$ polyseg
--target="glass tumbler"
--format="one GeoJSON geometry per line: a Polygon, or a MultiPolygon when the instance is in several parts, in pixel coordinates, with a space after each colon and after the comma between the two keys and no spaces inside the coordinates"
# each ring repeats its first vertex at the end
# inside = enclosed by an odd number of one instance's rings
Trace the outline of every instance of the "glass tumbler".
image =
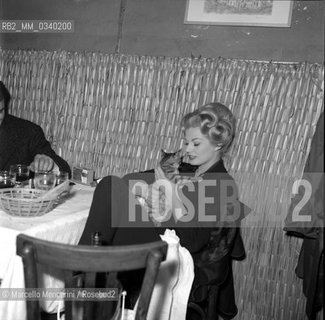
{"type": "Polygon", "coordinates": [[[56,175],[56,185],[62,184],[64,182],[68,180],[69,180],[69,176],[68,172],[63,171],[59,171],[56,175]]]}
{"type": "Polygon", "coordinates": [[[25,181],[29,180],[29,176],[30,172],[28,167],[27,166],[27,165],[20,164],[10,165],[10,173],[14,178],[15,184],[16,186],[20,186],[23,185],[25,181]]]}
{"type": "Polygon", "coordinates": [[[15,177],[8,171],[0,171],[0,188],[10,188],[14,186],[15,184],[15,177]]]}
{"type": "Polygon", "coordinates": [[[43,190],[47,191],[55,187],[56,181],[56,174],[53,172],[35,172],[34,179],[34,187],[37,189],[43,190]]]}

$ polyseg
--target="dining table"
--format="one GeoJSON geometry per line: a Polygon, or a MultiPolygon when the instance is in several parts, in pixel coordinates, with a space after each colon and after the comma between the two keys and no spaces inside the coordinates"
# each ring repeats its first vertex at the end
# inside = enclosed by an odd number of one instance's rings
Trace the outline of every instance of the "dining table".
{"type": "MultiPolygon", "coordinates": [[[[62,197],[53,210],[41,216],[25,217],[14,216],[7,213],[0,208],[0,278],[2,290],[9,289],[24,288],[24,275],[22,259],[16,255],[16,238],[18,234],[23,233],[40,239],[73,245],[77,244],[83,231],[89,212],[95,188],[87,185],[75,184],[71,189],[68,195],[62,197]]],[[[10,299],[0,297],[0,320],[26,320],[26,300],[10,299]]],[[[42,270],[42,275],[39,279],[39,287],[48,288],[63,288],[64,284],[62,279],[62,275],[51,269],[44,267],[42,270]]],[[[41,307],[47,312],[51,313],[56,312],[60,301],[47,299],[41,302],[41,307]]]]}

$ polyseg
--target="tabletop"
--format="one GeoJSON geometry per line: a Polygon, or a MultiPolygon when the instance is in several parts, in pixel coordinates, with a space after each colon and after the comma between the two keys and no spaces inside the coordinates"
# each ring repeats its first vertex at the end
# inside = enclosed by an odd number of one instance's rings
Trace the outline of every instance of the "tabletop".
{"type": "MultiPolygon", "coordinates": [[[[1,254],[0,265],[0,270],[1,288],[24,288],[24,279],[22,261],[20,257],[16,255],[16,238],[19,233],[27,234],[41,239],[70,244],[77,244],[80,238],[88,216],[94,190],[94,188],[88,186],[77,184],[72,189],[69,196],[68,196],[50,212],[42,216],[36,217],[16,217],[9,215],[0,209],[0,250],[1,254]]],[[[25,301],[5,300],[0,298],[0,319],[11,320],[26,320],[26,310],[25,301]]],[[[61,287],[60,276],[48,270],[44,270],[44,274],[50,274],[50,276],[45,276],[41,279],[43,287],[61,287]]],[[[47,301],[43,306],[46,311],[51,312],[55,312],[57,306],[55,302],[47,301]]]]}

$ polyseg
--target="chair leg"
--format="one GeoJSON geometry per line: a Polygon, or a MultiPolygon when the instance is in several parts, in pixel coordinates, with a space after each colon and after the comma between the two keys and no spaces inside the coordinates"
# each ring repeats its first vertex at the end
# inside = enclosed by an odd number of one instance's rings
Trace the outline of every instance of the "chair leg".
{"type": "Polygon", "coordinates": [[[212,285],[209,290],[208,305],[207,309],[207,313],[206,320],[214,320],[218,319],[216,303],[217,303],[219,289],[217,285],[212,285]]]}

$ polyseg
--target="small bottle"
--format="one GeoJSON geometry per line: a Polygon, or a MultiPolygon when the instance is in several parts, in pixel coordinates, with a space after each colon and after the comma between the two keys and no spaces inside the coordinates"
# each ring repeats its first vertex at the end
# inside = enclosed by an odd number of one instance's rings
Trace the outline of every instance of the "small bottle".
{"type": "Polygon", "coordinates": [[[97,231],[91,234],[91,245],[94,246],[101,246],[102,244],[102,234],[98,231],[97,231]]]}

